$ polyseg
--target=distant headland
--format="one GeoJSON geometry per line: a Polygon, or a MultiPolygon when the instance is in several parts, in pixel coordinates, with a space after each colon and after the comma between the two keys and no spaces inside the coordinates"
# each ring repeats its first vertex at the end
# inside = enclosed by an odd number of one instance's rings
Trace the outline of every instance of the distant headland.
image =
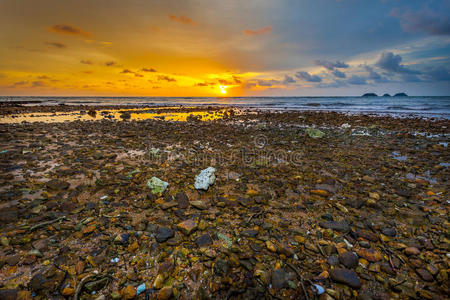
{"type": "MultiPolygon", "coordinates": [[[[379,96],[375,93],[366,93],[361,96],[362,97],[377,97],[379,96]]],[[[397,93],[392,97],[408,97],[408,95],[406,93],[402,92],[401,93],[397,93]]],[[[386,93],[382,96],[385,97],[391,97],[391,95],[387,93],[386,93]]]]}

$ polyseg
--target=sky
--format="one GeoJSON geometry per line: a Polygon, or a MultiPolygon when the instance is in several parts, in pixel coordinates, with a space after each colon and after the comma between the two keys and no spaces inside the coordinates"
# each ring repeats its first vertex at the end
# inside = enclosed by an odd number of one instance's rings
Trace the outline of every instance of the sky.
{"type": "Polygon", "coordinates": [[[111,96],[349,96],[372,92],[379,94],[405,92],[411,95],[450,95],[450,0],[193,0],[0,0],[0,95],[111,96]]]}

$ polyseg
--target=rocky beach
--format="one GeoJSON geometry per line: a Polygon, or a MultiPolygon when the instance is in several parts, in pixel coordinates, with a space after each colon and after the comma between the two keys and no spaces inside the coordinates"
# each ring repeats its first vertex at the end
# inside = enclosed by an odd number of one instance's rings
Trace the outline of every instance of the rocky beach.
{"type": "Polygon", "coordinates": [[[207,107],[35,106],[12,106],[0,108],[0,299],[343,299],[448,299],[450,258],[449,203],[450,155],[448,149],[450,121],[445,119],[397,118],[386,116],[324,112],[277,111],[221,107],[207,107]]]}

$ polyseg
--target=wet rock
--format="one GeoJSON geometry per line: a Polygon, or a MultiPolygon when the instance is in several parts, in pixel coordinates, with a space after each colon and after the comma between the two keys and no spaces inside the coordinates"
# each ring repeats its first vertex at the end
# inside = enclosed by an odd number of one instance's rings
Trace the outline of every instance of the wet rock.
{"type": "Polygon", "coordinates": [[[382,231],[383,234],[390,237],[395,237],[396,235],[397,234],[395,229],[390,227],[385,227],[387,228],[383,228],[382,231]]]}
{"type": "Polygon", "coordinates": [[[223,276],[227,274],[228,273],[229,265],[228,261],[224,260],[219,258],[215,264],[214,265],[214,273],[220,276],[223,276]]]}
{"type": "Polygon", "coordinates": [[[114,238],[114,243],[117,244],[121,244],[123,245],[128,243],[130,236],[131,235],[127,233],[124,233],[116,235],[115,240],[114,238]]]}
{"type": "Polygon", "coordinates": [[[191,201],[190,204],[194,207],[200,210],[204,210],[208,209],[208,207],[205,202],[198,200],[194,200],[196,201],[191,201]]]}
{"type": "Polygon", "coordinates": [[[185,234],[188,235],[190,234],[197,229],[197,224],[194,220],[190,219],[189,219],[182,222],[177,225],[177,228],[185,234]]]}
{"type": "Polygon", "coordinates": [[[370,262],[377,262],[381,260],[382,260],[382,256],[380,252],[374,249],[360,249],[356,251],[358,255],[359,256],[365,259],[370,262]]]}
{"type": "Polygon", "coordinates": [[[0,299],[9,300],[16,300],[17,295],[18,293],[17,289],[0,289],[0,299]]]}
{"type": "Polygon", "coordinates": [[[306,130],[305,128],[305,133],[311,138],[317,139],[315,138],[321,138],[325,136],[325,133],[319,130],[320,129],[312,128],[307,128],[306,130]]]}
{"type": "Polygon", "coordinates": [[[174,236],[174,232],[171,228],[165,227],[159,227],[156,232],[155,237],[157,242],[162,243],[166,241],[174,236]]]}
{"type": "Polygon", "coordinates": [[[216,169],[212,167],[208,167],[200,172],[200,174],[195,177],[195,181],[194,185],[195,189],[208,190],[209,186],[213,184],[214,184],[216,177],[215,178],[215,173],[216,169]]]}
{"type": "Polygon", "coordinates": [[[378,236],[377,234],[367,230],[357,230],[356,233],[358,237],[361,237],[369,241],[376,242],[378,241],[378,236]]]}
{"type": "Polygon", "coordinates": [[[213,243],[213,241],[210,236],[209,234],[204,234],[202,235],[196,239],[196,242],[197,246],[201,248],[209,246],[213,243]]]}
{"type": "Polygon", "coordinates": [[[240,232],[240,236],[241,235],[245,237],[249,237],[254,238],[258,235],[259,232],[257,230],[253,230],[249,229],[251,230],[245,230],[240,232]]]}
{"type": "Polygon", "coordinates": [[[319,224],[322,228],[331,229],[341,232],[348,232],[350,229],[349,225],[344,221],[322,221],[324,222],[320,222],[319,224]]]}
{"type": "Polygon", "coordinates": [[[414,247],[408,247],[404,249],[405,254],[409,256],[415,255],[419,255],[420,254],[420,250],[418,248],[414,247]]]}
{"type": "Polygon", "coordinates": [[[287,272],[286,272],[282,269],[277,269],[272,272],[271,281],[273,288],[277,290],[285,288],[289,287],[288,286],[288,282],[290,279],[287,272]]]}
{"type": "Polygon", "coordinates": [[[136,290],[133,286],[129,285],[122,289],[120,293],[121,293],[122,299],[129,300],[129,299],[133,299],[136,295],[136,290]]]}
{"type": "Polygon", "coordinates": [[[43,285],[45,284],[47,280],[46,279],[42,274],[43,273],[36,273],[31,279],[29,283],[28,284],[29,288],[33,291],[38,291],[44,287],[43,285]]]}
{"type": "Polygon", "coordinates": [[[357,255],[352,252],[348,251],[344,252],[339,255],[339,260],[345,267],[349,268],[353,268],[357,266],[358,264],[358,259],[357,255]]]}
{"type": "Polygon", "coordinates": [[[416,269],[417,274],[419,274],[419,275],[423,280],[428,282],[432,282],[434,279],[432,275],[428,270],[419,268],[421,269],[416,269]]]}
{"type": "Polygon", "coordinates": [[[183,209],[185,209],[189,207],[189,200],[187,196],[184,192],[180,192],[176,194],[176,199],[178,206],[178,208],[183,209]]]}
{"type": "Polygon", "coordinates": [[[57,191],[65,190],[69,188],[70,184],[68,182],[56,179],[53,179],[45,183],[46,187],[50,190],[57,191]]]}
{"type": "Polygon", "coordinates": [[[355,289],[357,289],[361,288],[361,282],[359,278],[355,272],[351,270],[338,268],[336,268],[330,271],[330,273],[331,279],[336,282],[345,284],[355,289]]]}
{"type": "Polygon", "coordinates": [[[159,291],[157,296],[157,300],[167,300],[171,298],[173,294],[173,289],[170,285],[169,287],[164,287],[160,290],[159,291]]]}

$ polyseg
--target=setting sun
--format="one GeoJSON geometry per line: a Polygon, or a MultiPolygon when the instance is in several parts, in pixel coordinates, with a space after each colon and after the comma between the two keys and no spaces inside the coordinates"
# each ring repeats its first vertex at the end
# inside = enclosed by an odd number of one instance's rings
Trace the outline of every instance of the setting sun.
{"type": "Polygon", "coordinates": [[[228,86],[220,85],[219,88],[220,88],[220,92],[223,94],[227,94],[227,89],[226,91],[227,87],[228,86]]]}

